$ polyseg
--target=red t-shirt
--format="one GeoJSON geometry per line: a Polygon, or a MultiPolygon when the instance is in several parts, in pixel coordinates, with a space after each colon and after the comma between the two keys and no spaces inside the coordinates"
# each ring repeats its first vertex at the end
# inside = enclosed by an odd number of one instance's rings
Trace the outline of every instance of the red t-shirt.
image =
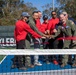
{"type": "Polygon", "coordinates": [[[36,26],[39,31],[40,31],[41,25],[40,19],[37,19],[36,22],[36,26]]]}
{"type": "Polygon", "coordinates": [[[17,20],[15,27],[14,34],[16,41],[25,40],[28,33],[29,31],[30,35],[31,33],[33,37],[37,37],[41,38],[41,36],[39,35],[31,29],[29,25],[25,22],[21,20],[19,20],[18,22],[17,20]]]}
{"type": "Polygon", "coordinates": [[[49,20],[48,26],[48,30],[50,30],[50,34],[52,34],[53,33],[53,29],[55,29],[57,23],[58,24],[59,23],[59,19],[58,18],[54,19],[53,18],[49,20]]]}
{"type": "Polygon", "coordinates": [[[48,25],[48,23],[45,23],[43,22],[40,29],[43,34],[47,29],[48,25]]]}

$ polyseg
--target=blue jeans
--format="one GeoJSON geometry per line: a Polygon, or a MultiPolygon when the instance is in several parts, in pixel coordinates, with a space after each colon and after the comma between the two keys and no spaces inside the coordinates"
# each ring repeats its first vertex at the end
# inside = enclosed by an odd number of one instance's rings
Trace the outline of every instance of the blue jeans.
{"type": "MultiPolygon", "coordinates": [[[[40,39],[38,38],[34,39],[36,38],[33,39],[34,43],[34,49],[40,49],[40,39]]],[[[34,57],[34,63],[37,63],[39,58],[38,54],[37,56],[36,54],[34,57]]]]}

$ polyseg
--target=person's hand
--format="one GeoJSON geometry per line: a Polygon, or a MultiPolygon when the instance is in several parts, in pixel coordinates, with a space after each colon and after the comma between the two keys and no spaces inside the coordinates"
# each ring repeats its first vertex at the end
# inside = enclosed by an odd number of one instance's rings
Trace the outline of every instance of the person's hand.
{"type": "Polygon", "coordinates": [[[50,38],[50,35],[46,35],[43,37],[50,38]]]}
{"type": "Polygon", "coordinates": [[[51,35],[50,34],[50,30],[46,30],[47,34],[51,35]]]}
{"type": "Polygon", "coordinates": [[[42,39],[46,39],[46,37],[41,37],[42,39]]]}
{"type": "Polygon", "coordinates": [[[76,44],[76,41],[73,40],[73,44],[76,44]]]}
{"type": "Polygon", "coordinates": [[[53,38],[53,35],[49,35],[49,39],[53,38]]]}
{"type": "Polygon", "coordinates": [[[53,32],[56,33],[57,31],[58,30],[54,29],[53,32]]]}
{"type": "Polygon", "coordinates": [[[47,31],[43,32],[46,34],[47,34],[47,31]]]}

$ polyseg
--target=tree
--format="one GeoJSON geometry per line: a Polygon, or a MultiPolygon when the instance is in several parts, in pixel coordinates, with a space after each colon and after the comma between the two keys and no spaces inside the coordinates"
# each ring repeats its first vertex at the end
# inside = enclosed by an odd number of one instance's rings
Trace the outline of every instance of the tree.
{"type": "MultiPolygon", "coordinates": [[[[71,17],[75,19],[76,21],[76,0],[56,0],[56,3],[55,10],[58,14],[63,11],[66,11],[69,15],[71,17]]],[[[52,10],[52,6],[51,8],[52,4],[47,4],[42,7],[45,8],[43,12],[44,15],[44,13],[49,14],[47,15],[51,17],[51,14],[50,14],[52,10]]]]}
{"type": "Polygon", "coordinates": [[[65,11],[69,14],[69,16],[73,17],[76,21],[76,0],[57,0],[60,5],[60,10],[65,11]]]}
{"type": "Polygon", "coordinates": [[[28,3],[28,6],[27,3],[25,5],[24,0],[0,0],[0,15],[1,13],[0,20],[0,25],[14,25],[17,20],[19,19],[22,12],[25,11],[29,13],[31,16],[31,12],[36,9],[38,8],[33,7],[32,3],[28,3]]]}
{"type": "MultiPolygon", "coordinates": [[[[51,13],[53,10],[52,3],[48,3],[50,4],[47,4],[41,7],[44,8],[43,12],[43,16],[45,14],[47,14],[50,19],[51,17],[51,13]]],[[[58,7],[55,7],[54,10],[55,11],[58,13],[58,7]]]]}

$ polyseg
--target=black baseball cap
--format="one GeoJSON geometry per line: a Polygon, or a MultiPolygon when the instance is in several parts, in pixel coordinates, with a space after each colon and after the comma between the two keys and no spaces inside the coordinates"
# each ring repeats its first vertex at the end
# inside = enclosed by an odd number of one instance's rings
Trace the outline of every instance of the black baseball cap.
{"type": "Polygon", "coordinates": [[[48,15],[43,15],[43,20],[44,20],[48,19],[48,15]]]}

